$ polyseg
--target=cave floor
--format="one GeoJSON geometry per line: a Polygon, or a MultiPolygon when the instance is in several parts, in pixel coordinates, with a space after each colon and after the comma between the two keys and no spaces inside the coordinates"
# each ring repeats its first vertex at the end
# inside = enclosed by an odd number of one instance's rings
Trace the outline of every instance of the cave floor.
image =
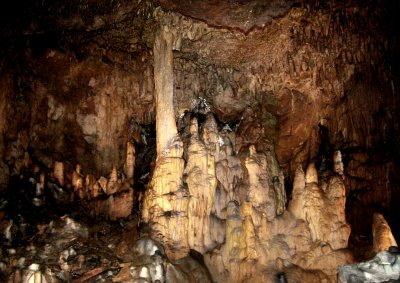
{"type": "Polygon", "coordinates": [[[30,279],[34,277],[35,272],[40,271],[43,277],[41,282],[130,282],[129,263],[132,261],[129,244],[133,243],[137,237],[138,221],[134,214],[124,219],[112,222],[106,219],[91,218],[79,203],[70,203],[69,194],[64,190],[56,197],[50,194],[35,195],[33,177],[26,178],[21,175],[20,179],[16,178],[12,181],[9,187],[0,197],[0,228],[5,233],[0,235],[1,256],[0,267],[0,282],[37,282],[30,279]]]}

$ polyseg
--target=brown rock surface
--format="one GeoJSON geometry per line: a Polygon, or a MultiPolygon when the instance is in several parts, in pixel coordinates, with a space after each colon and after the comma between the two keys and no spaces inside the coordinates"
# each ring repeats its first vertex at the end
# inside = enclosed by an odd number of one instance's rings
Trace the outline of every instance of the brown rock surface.
{"type": "Polygon", "coordinates": [[[389,247],[393,246],[397,247],[398,246],[396,241],[391,231],[391,229],[382,214],[378,213],[374,213],[373,218],[372,228],[373,240],[373,251],[376,253],[389,250],[389,247]]]}

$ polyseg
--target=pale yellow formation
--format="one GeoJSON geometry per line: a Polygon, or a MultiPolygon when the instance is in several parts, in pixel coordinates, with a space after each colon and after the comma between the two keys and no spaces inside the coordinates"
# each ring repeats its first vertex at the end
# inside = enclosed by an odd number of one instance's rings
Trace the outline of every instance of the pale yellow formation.
{"type": "Polygon", "coordinates": [[[164,245],[167,256],[172,260],[180,259],[188,255],[189,251],[188,236],[188,213],[189,193],[187,189],[183,187],[182,178],[184,168],[183,151],[183,145],[177,133],[173,108],[173,61],[172,46],[173,36],[165,28],[157,33],[153,47],[154,57],[154,72],[156,103],[156,124],[157,146],[157,159],[151,182],[147,191],[146,191],[142,213],[143,220],[149,224],[152,237],[164,245]]]}
{"type": "Polygon", "coordinates": [[[251,145],[249,149],[250,153],[248,158],[246,158],[245,163],[246,169],[248,170],[249,180],[249,186],[247,195],[248,201],[250,201],[255,209],[261,211],[265,214],[268,221],[272,221],[276,215],[276,198],[274,190],[269,185],[268,178],[271,178],[267,174],[267,160],[265,154],[257,153],[254,145],[251,145]]]}
{"type": "Polygon", "coordinates": [[[303,208],[304,200],[304,192],[306,184],[305,183],[305,174],[300,164],[296,169],[293,183],[292,198],[292,199],[289,205],[288,210],[292,213],[295,218],[305,220],[305,216],[303,208]]]}
{"type": "Polygon", "coordinates": [[[157,160],[152,179],[146,192],[145,197],[142,217],[145,222],[149,223],[152,230],[152,237],[158,241],[164,244],[166,253],[170,259],[178,259],[187,256],[189,251],[188,238],[188,217],[187,213],[189,200],[187,191],[182,185],[182,178],[184,167],[184,161],[181,157],[183,152],[183,146],[181,141],[177,139],[170,150],[171,156],[163,156],[157,160]]]}
{"type": "Polygon", "coordinates": [[[343,176],[344,172],[344,168],[342,160],[342,156],[340,151],[335,151],[333,156],[334,168],[333,168],[335,173],[339,174],[339,175],[343,176]]]}
{"type": "Polygon", "coordinates": [[[170,144],[177,134],[177,130],[173,107],[173,51],[172,53],[173,35],[167,30],[169,29],[165,27],[159,31],[155,37],[155,40],[153,48],[154,60],[154,76],[156,105],[156,124],[157,146],[157,158],[160,158],[164,150],[168,148],[170,144]]]}
{"type": "Polygon", "coordinates": [[[347,223],[345,217],[345,203],[346,199],[344,183],[342,178],[338,176],[333,176],[324,184],[318,184],[318,175],[314,164],[310,163],[307,169],[305,177],[303,182],[303,174],[301,168],[297,169],[295,177],[293,193],[293,199],[289,207],[290,210],[294,216],[307,222],[309,226],[313,243],[319,241],[329,243],[334,250],[347,247],[348,239],[350,232],[350,227],[347,223]],[[304,182],[306,184],[302,190],[304,182]]]}
{"type": "Polygon", "coordinates": [[[214,157],[208,152],[206,147],[203,142],[199,139],[198,128],[198,123],[195,117],[191,122],[190,130],[191,136],[190,143],[188,149],[188,161],[185,169],[188,176],[186,179],[190,194],[190,198],[188,212],[188,235],[189,244],[191,248],[202,253],[211,250],[213,242],[210,233],[210,217],[217,184],[217,180],[215,174],[215,163],[214,157]]]}

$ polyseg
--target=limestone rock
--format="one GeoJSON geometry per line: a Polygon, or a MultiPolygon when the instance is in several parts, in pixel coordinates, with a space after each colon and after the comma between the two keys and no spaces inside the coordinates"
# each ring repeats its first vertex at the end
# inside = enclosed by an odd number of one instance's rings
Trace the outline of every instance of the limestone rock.
{"type": "Polygon", "coordinates": [[[188,239],[190,248],[202,253],[213,248],[217,244],[213,242],[211,234],[211,211],[214,200],[217,183],[215,168],[214,156],[209,153],[206,147],[199,138],[197,119],[193,119],[191,123],[191,136],[190,143],[188,147],[188,159],[185,171],[187,175],[186,182],[188,185],[190,196],[188,211],[188,239]]]}
{"type": "Polygon", "coordinates": [[[116,220],[122,218],[128,217],[132,212],[134,201],[134,193],[132,188],[128,188],[105,197],[92,197],[86,205],[92,216],[103,216],[111,220],[116,220]]]}
{"type": "Polygon", "coordinates": [[[111,220],[115,220],[129,216],[132,212],[134,197],[133,189],[129,188],[128,190],[125,190],[112,195],[108,198],[108,215],[111,220]]]}
{"type": "MultiPolygon", "coordinates": [[[[184,167],[184,162],[181,156],[162,156],[164,157],[158,158],[149,187],[145,194],[142,215],[144,221],[149,223],[153,231],[152,236],[160,242],[164,244],[168,257],[172,259],[177,259],[186,256],[189,251],[188,238],[187,233],[188,217],[187,213],[189,200],[189,194],[186,188],[182,184],[182,178],[184,167]]],[[[175,144],[172,145],[171,151],[176,150],[182,153],[182,142],[179,140],[175,140],[175,144]]]]}
{"type": "Polygon", "coordinates": [[[187,215],[189,199],[189,194],[187,188],[183,187],[182,178],[184,168],[183,151],[183,145],[181,140],[177,135],[177,131],[173,109],[173,74],[172,35],[166,28],[158,32],[153,50],[154,52],[154,70],[156,101],[156,111],[157,159],[152,178],[144,198],[144,204],[142,214],[143,220],[149,224],[152,230],[152,237],[164,244],[167,256],[173,260],[185,257],[189,254],[188,231],[188,215],[187,215]]]}
{"type": "Polygon", "coordinates": [[[400,267],[399,262],[400,256],[398,252],[392,253],[388,251],[380,251],[374,258],[368,261],[350,265],[341,266],[339,269],[339,283],[366,282],[392,282],[389,280],[395,280],[397,281],[400,277],[400,267]]]}
{"type": "Polygon", "coordinates": [[[338,266],[352,263],[354,260],[352,255],[350,251],[343,249],[337,250],[333,250],[329,244],[317,243],[316,245],[312,245],[309,251],[297,253],[293,259],[293,263],[304,269],[308,270],[310,269],[323,270],[323,272],[331,278],[335,277],[337,273],[338,266]]]}
{"type": "Polygon", "coordinates": [[[255,147],[251,145],[249,149],[250,153],[248,158],[246,158],[245,165],[248,171],[249,177],[249,188],[247,194],[247,198],[252,204],[255,208],[263,213],[265,213],[268,220],[271,221],[275,218],[276,214],[276,198],[275,194],[274,189],[269,187],[267,172],[267,161],[265,155],[256,153],[255,147]]]}
{"type": "Polygon", "coordinates": [[[318,184],[318,176],[314,164],[309,164],[305,178],[305,186],[303,190],[303,175],[300,168],[297,169],[294,184],[292,202],[289,207],[292,213],[297,217],[308,222],[313,242],[321,241],[329,243],[334,250],[347,247],[348,239],[350,232],[350,228],[345,219],[345,187],[342,179],[337,176],[331,177],[325,186],[325,190],[321,189],[318,184]]]}
{"type": "Polygon", "coordinates": [[[391,231],[390,227],[386,221],[383,215],[379,213],[374,213],[373,218],[372,228],[373,242],[373,251],[376,253],[387,250],[392,246],[397,246],[397,243],[391,231]]]}

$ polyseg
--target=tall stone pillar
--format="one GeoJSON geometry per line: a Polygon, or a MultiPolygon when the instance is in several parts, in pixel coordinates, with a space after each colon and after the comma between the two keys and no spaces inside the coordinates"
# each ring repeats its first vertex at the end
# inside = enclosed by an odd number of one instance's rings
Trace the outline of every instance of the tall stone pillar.
{"type": "Polygon", "coordinates": [[[188,189],[183,186],[182,181],[182,177],[184,168],[183,151],[183,144],[180,138],[177,134],[177,130],[173,108],[173,56],[172,51],[173,35],[164,27],[156,36],[153,49],[154,55],[154,71],[156,102],[156,121],[157,155],[156,165],[147,192],[146,190],[142,214],[143,220],[149,224],[151,232],[151,237],[160,242],[164,245],[167,256],[172,260],[180,259],[188,255],[189,251],[188,236],[188,210],[189,194],[188,189]]]}
{"type": "Polygon", "coordinates": [[[162,152],[168,148],[171,141],[176,137],[177,133],[176,121],[175,121],[173,105],[173,54],[172,50],[173,40],[173,35],[165,28],[156,35],[153,48],[154,64],[154,74],[156,103],[156,124],[157,146],[157,157],[160,157],[162,152]]]}

